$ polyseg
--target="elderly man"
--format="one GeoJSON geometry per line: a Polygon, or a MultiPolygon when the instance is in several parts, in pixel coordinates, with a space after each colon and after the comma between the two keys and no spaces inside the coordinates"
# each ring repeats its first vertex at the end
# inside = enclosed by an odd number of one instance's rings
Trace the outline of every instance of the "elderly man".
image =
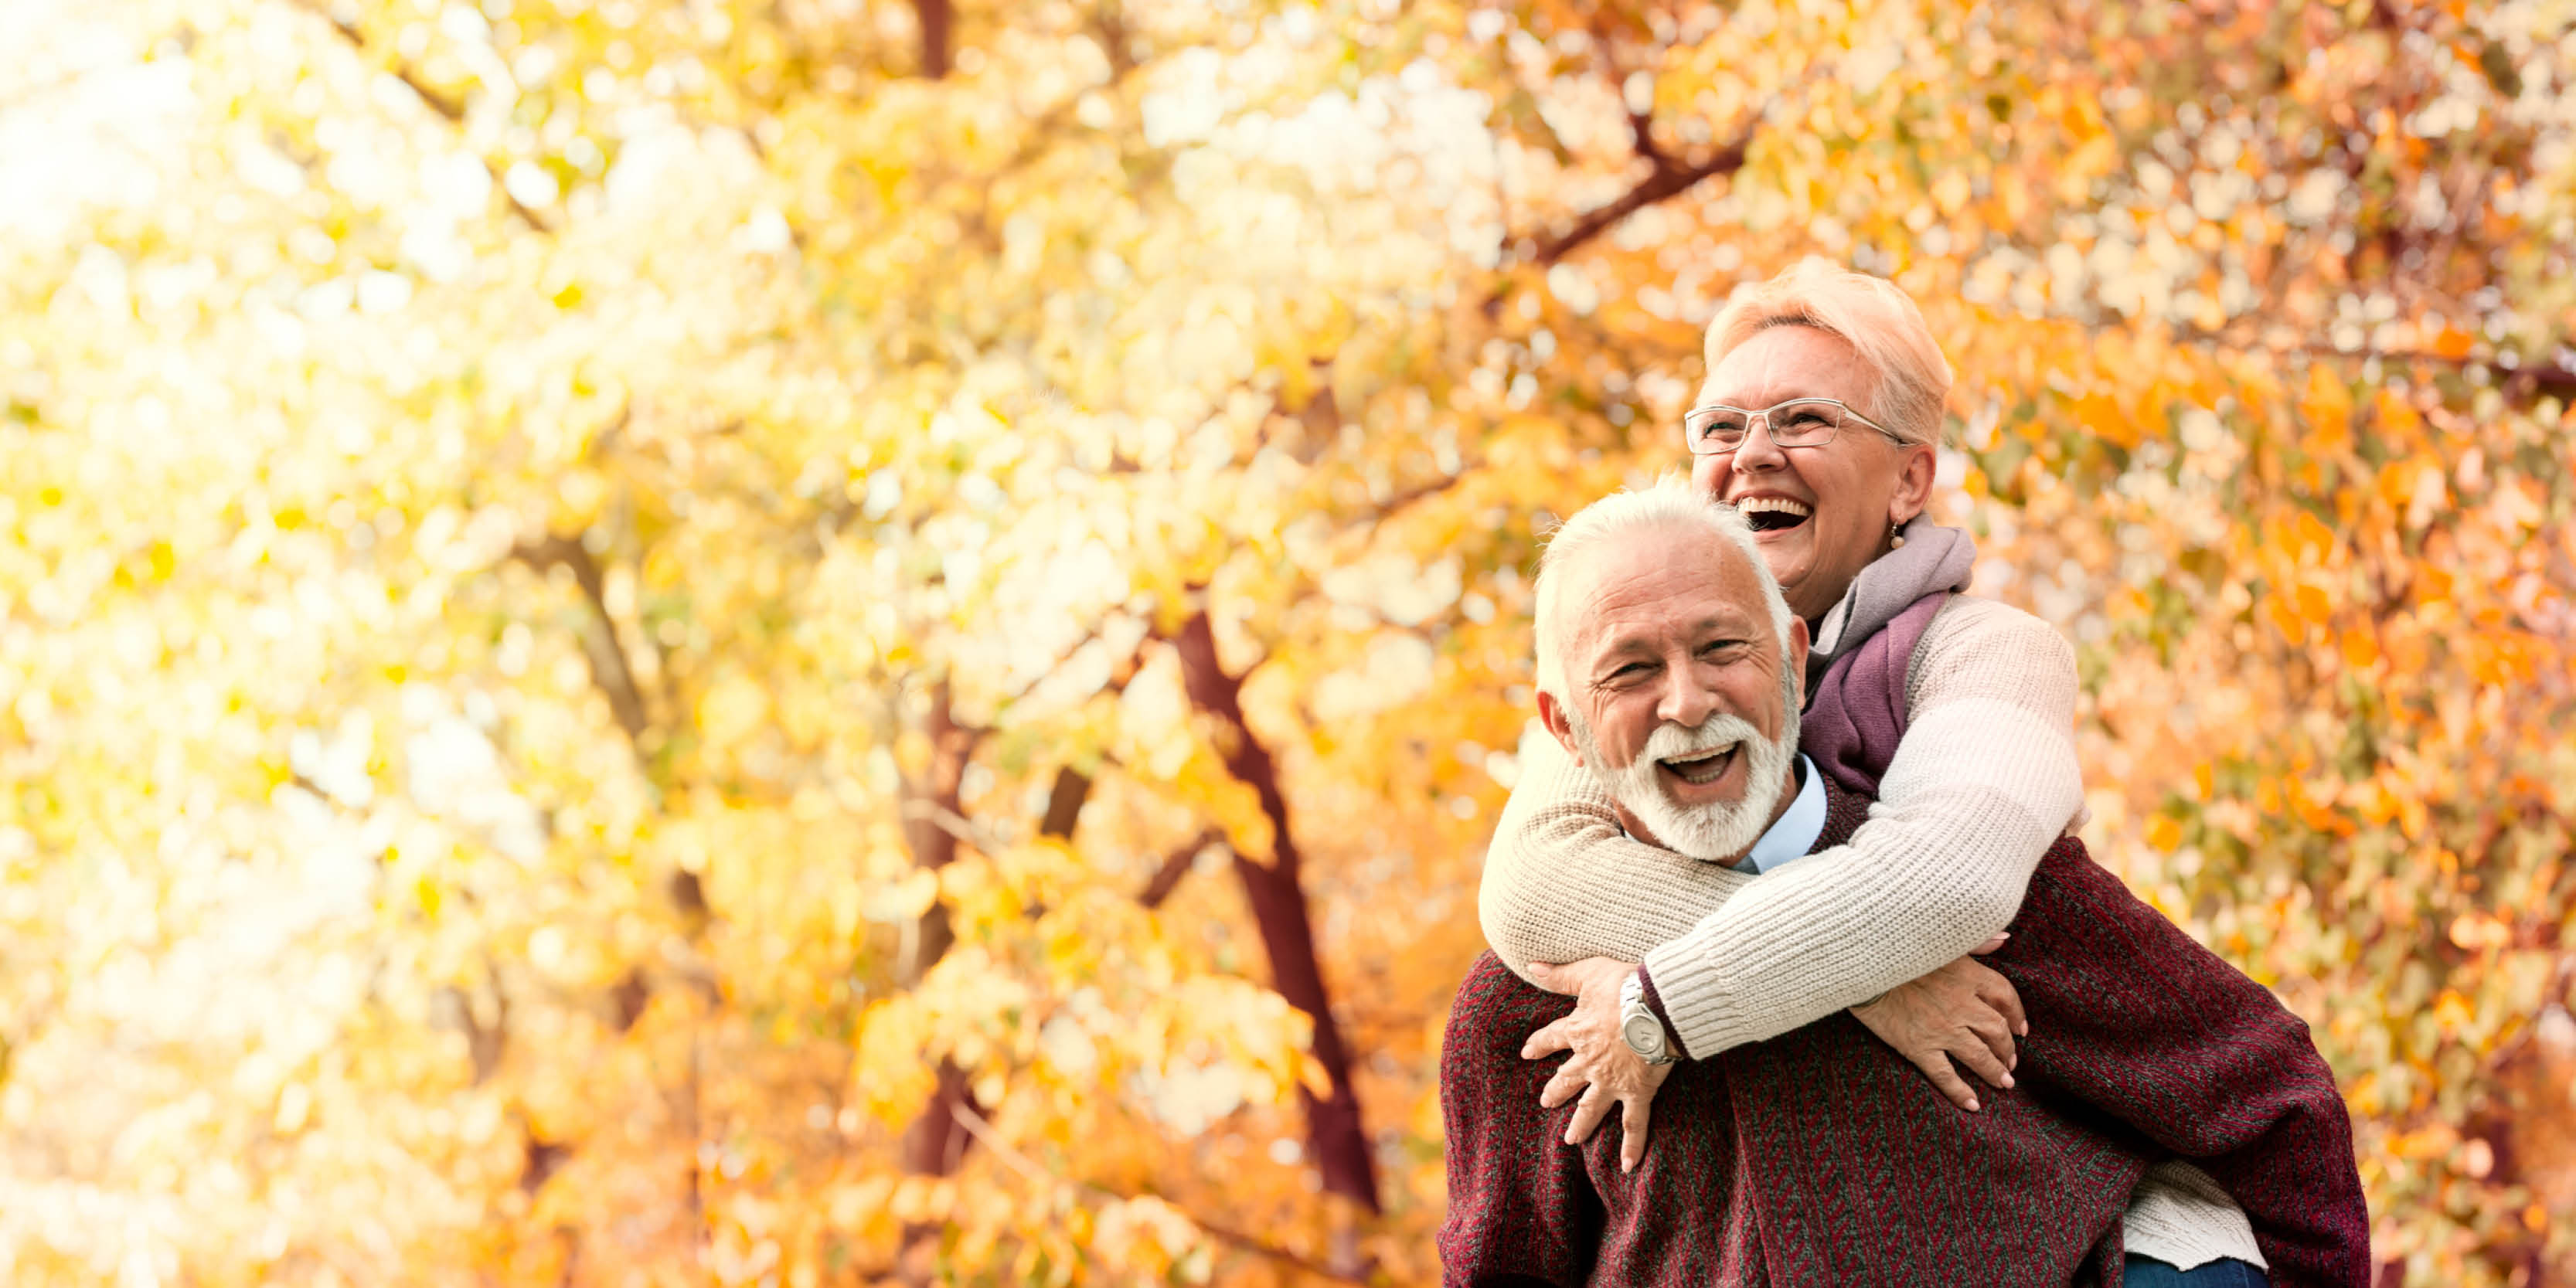
{"type": "MultiPolygon", "coordinates": [[[[2013,1077],[1975,1114],[1959,1113],[1904,1060],[1843,1013],[1703,1060],[1659,1064],[1655,1147],[1630,1171],[1615,1131],[1562,1145],[1577,1107],[1540,1104],[1551,1065],[1521,1059],[1527,1035],[1567,1014],[1572,1002],[1521,982],[1489,954],[1476,964],[1453,1006],[1442,1063],[1452,1209],[1439,1239],[1450,1284],[2063,1284],[2120,1281],[2122,1208],[2150,1163],[2190,1156],[2263,1223],[2276,1267],[2342,1264],[2361,1205],[2342,1103],[2300,1024],[2261,989],[2188,940],[2065,841],[2042,863],[2009,943],[1990,958],[2033,1014],[2013,1077]]],[[[1737,514],[1671,482],[1589,506],[1556,534],[1541,568],[1538,592],[1540,711],[1547,728],[1619,801],[1623,826],[1678,865],[1717,861],[1768,869],[1843,842],[1867,813],[1869,801],[1799,757],[1799,696],[1808,643],[1737,514]]],[[[1672,1042],[1649,979],[1631,977],[1630,1045],[1655,1056],[1672,1042]]],[[[1854,681],[1839,668],[1819,688],[1820,707],[1854,681]]]]}

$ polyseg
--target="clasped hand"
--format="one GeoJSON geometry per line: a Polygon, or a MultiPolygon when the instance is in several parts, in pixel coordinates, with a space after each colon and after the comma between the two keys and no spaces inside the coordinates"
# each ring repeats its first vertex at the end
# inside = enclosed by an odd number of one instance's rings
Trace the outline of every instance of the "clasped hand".
{"type": "MultiPolygon", "coordinates": [[[[1981,1108],[1973,1089],[1952,1064],[1954,1059],[1993,1087],[2011,1088],[2017,1056],[2013,1038],[2028,1035],[2027,1019],[2011,982],[1974,958],[1998,950],[2009,936],[1999,935],[1970,954],[1850,1011],[1863,1025],[1925,1073],[1950,1101],[1969,1112],[1981,1108]]],[[[1520,1054],[1534,1060],[1563,1050],[1571,1054],[1541,1091],[1542,1106],[1552,1109],[1574,1099],[1578,1106],[1564,1136],[1569,1146],[1586,1142],[1616,1103],[1622,1112],[1622,1171],[1633,1170],[1644,1154],[1653,1098],[1673,1066],[1648,1064],[1628,1048],[1619,1031],[1619,993],[1637,964],[1595,956],[1563,965],[1531,964],[1528,974],[1540,987],[1577,998],[1574,1011],[1532,1034],[1520,1054]]]]}
{"type": "Polygon", "coordinates": [[[1542,1106],[1552,1109],[1576,1098],[1576,1110],[1564,1138],[1569,1146],[1587,1141],[1614,1103],[1622,1107],[1621,1170],[1630,1172],[1643,1158],[1653,1096],[1673,1066],[1648,1064],[1629,1049],[1619,1031],[1619,993],[1638,964],[1596,957],[1562,965],[1531,964],[1530,976],[1540,987],[1577,997],[1574,1011],[1535,1032],[1524,1045],[1522,1057],[1535,1059],[1564,1050],[1572,1053],[1541,1091],[1542,1106]]]}

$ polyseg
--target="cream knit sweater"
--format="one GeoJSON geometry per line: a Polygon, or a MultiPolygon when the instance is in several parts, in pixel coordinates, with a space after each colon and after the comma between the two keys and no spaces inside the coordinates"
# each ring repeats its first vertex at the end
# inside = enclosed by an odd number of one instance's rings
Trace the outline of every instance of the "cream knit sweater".
{"type": "MultiPolygon", "coordinates": [[[[1845,844],[1758,877],[1633,841],[1620,829],[1613,799],[1549,737],[1525,740],[1522,771],[1489,849],[1479,897],[1483,930],[1500,959],[1521,975],[1531,961],[1563,962],[1596,955],[1646,963],[1686,1052],[1696,1058],[1781,1034],[1925,975],[1985,942],[2014,919],[2036,863],[2081,807],[2081,780],[2071,733],[2077,684],[2071,647],[2047,623],[1999,602],[1960,595],[1944,607],[1923,636],[1908,669],[1909,724],[1867,823],[1845,844]]],[[[2134,1194],[2123,1229],[2128,1250],[2188,1268],[2222,1256],[2264,1265],[2246,1216],[2205,1173],[2178,1161],[2151,1169],[2134,1194]]]]}

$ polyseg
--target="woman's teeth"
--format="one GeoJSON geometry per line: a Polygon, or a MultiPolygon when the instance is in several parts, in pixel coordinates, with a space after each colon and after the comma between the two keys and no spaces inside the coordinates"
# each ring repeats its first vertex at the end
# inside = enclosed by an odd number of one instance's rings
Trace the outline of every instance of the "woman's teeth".
{"type": "Polygon", "coordinates": [[[1812,517],[1812,508],[1804,503],[1783,497],[1751,497],[1737,503],[1737,507],[1745,516],[1749,525],[1759,532],[1779,531],[1800,525],[1812,517]]]}
{"type": "Polygon", "coordinates": [[[1692,785],[1705,785],[1721,777],[1730,765],[1737,748],[1731,746],[1720,751],[1707,754],[1695,759],[1668,759],[1661,762],[1663,768],[1692,785]]]}

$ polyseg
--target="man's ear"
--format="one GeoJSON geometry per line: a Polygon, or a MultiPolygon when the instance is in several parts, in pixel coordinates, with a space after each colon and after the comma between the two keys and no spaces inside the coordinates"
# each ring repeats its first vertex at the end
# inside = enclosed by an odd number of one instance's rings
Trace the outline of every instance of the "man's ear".
{"type": "Polygon", "coordinates": [[[1902,448],[1904,455],[1891,505],[1890,521],[1898,525],[1925,510],[1937,473],[1937,453],[1933,447],[1927,445],[1902,448]]]}
{"type": "Polygon", "coordinates": [[[1574,738],[1568,713],[1561,702],[1552,694],[1542,691],[1536,695],[1541,721],[1579,767],[1585,763],[1580,743],[1574,738]]]}
{"type": "Polygon", "coordinates": [[[1788,656],[1785,660],[1790,669],[1790,673],[1800,677],[1802,696],[1807,662],[1810,651],[1810,633],[1806,622],[1792,614],[1791,626],[1788,642],[1788,656]]]}

